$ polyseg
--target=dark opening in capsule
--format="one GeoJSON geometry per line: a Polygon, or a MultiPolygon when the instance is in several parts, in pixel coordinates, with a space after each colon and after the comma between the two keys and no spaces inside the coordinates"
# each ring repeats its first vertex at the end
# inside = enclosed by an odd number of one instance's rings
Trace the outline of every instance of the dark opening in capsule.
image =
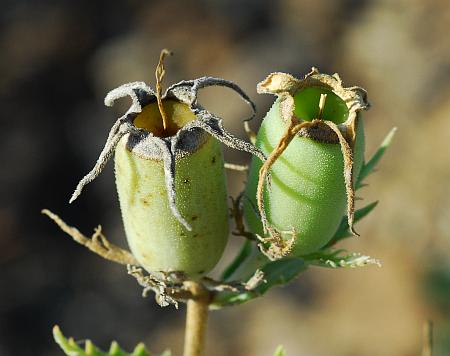
{"type": "Polygon", "coordinates": [[[162,137],[167,137],[175,135],[178,131],[188,123],[196,119],[196,117],[190,109],[188,105],[174,100],[163,100],[163,107],[168,119],[168,126],[166,130],[164,130],[162,117],[156,101],[147,105],[143,108],[142,112],[138,114],[132,123],[137,127],[153,133],[155,136],[162,137]]]}

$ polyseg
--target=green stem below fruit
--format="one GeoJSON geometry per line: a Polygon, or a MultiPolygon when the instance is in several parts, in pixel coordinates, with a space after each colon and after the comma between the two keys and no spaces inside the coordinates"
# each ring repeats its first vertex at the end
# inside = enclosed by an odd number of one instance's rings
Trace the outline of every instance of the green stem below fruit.
{"type": "Polygon", "coordinates": [[[198,282],[189,281],[184,283],[190,290],[193,296],[187,303],[186,326],[185,333],[184,356],[203,356],[204,354],[206,329],[207,325],[209,303],[210,301],[210,293],[198,282]]]}

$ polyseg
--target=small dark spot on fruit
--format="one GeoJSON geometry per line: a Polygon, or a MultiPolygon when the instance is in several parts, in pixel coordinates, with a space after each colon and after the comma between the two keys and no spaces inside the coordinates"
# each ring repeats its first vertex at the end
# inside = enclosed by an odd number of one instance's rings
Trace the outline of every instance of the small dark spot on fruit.
{"type": "Polygon", "coordinates": [[[215,164],[216,160],[216,158],[217,157],[213,156],[211,162],[213,164],[215,164]]]}
{"type": "Polygon", "coordinates": [[[186,178],[183,180],[183,184],[184,183],[186,184],[190,182],[188,178],[186,178]]]}
{"type": "Polygon", "coordinates": [[[193,215],[191,218],[192,222],[193,221],[197,220],[198,216],[197,215],[193,215]]]}
{"type": "Polygon", "coordinates": [[[201,270],[198,272],[198,274],[202,274],[206,271],[202,270],[201,270]]]}
{"type": "Polygon", "coordinates": [[[141,201],[143,205],[149,206],[151,201],[153,197],[153,195],[152,194],[148,194],[143,198],[141,198],[141,201]]]}

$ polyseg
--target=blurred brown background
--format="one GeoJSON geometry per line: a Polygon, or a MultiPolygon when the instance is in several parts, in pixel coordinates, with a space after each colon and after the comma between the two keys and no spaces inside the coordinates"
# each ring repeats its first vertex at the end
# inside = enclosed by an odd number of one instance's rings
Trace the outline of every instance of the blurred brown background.
{"type": "MultiPolygon", "coordinates": [[[[91,338],[105,349],[113,338],[129,349],[141,340],[157,353],[170,346],[176,355],[180,354],[184,324],[184,310],[158,308],[151,297],[143,300],[140,289],[122,267],[106,262],[77,245],[38,212],[46,206],[87,234],[100,222],[109,239],[125,246],[111,164],[71,207],[67,202],[78,180],[93,166],[111,125],[121,110],[103,107],[103,96],[111,89],[123,83],[141,79],[154,84],[154,68],[161,48],[168,47],[177,54],[168,60],[166,83],[207,75],[223,77],[238,82],[257,103],[259,121],[274,99],[256,94],[255,85],[271,71],[286,71],[301,77],[314,65],[324,72],[339,72],[346,84],[366,87],[373,108],[365,115],[369,156],[392,126],[398,126],[398,133],[378,172],[369,178],[370,186],[363,189],[364,203],[381,200],[375,212],[358,226],[363,237],[346,242],[344,247],[380,258],[384,266],[342,271],[319,269],[309,270],[290,286],[274,290],[265,297],[242,306],[213,312],[209,326],[208,355],[271,355],[278,344],[285,345],[288,355],[419,355],[422,324],[428,317],[435,321],[435,355],[450,355],[450,168],[448,143],[450,139],[450,5],[448,1],[290,0],[192,1],[44,1],[2,0],[0,18],[0,155],[1,159],[0,192],[0,355],[61,355],[51,336],[52,325],[59,324],[64,332],[78,339],[91,338]]],[[[200,98],[207,108],[223,116],[229,130],[243,137],[241,120],[249,110],[227,89],[207,89],[200,98]]],[[[244,175],[230,172],[230,193],[234,195],[243,188],[244,175]]],[[[250,157],[227,151],[228,161],[245,163],[250,157]]],[[[232,238],[225,262],[241,241],[232,238]]]]}

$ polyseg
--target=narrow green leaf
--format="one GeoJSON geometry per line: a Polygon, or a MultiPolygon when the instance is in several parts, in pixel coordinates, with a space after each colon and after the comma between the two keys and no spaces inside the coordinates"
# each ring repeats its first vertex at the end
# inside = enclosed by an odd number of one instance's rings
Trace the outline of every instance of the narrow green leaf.
{"type": "MultiPolygon", "coordinates": [[[[327,249],[335,244],[339,241],[348,237],[352,236],[349,229],[348,220],[346,215],[342,219],[339,227],[335,234],[328,244],[323,249],[327,249]]],[[[354,223],[355,223],[362,219],[366,216],[378,205],[378,201],[375,201],[356,211],[355,210],[354,223]]]]}
{"type": "Polygon", "coordinates": [[[385,152],[392,142],[394,135],[398,128],[394,127],[390,131],[386,136],[378,149],[368,162],[364,164],[361,170],[356,183],[356,190],[363,186],[362,182],[374,169],[384,154],[385,152]]]}
{"type": "Polygon", "coordinates": [[[298,274],[306,269],[306,266],[303,259],[291,257],[271,262],[265,265],[262,269],[264,276],[264,282],[259,285],[255,290],[259,294],[261,295],[265,293],[271,288],[277,285],[285,284],[295,278],[298,274]]]}
{"type": "Polygon", "coordinates": [[[239,267],[247,258],[250,254],[252,249],[252,245],[250,241],[249,240],[245,240],[244,244],[243,244],[239,253],[231,263],[227,266],[222,274],[221,279],[222,280],[227,280],[239,267]]]}
{"type": "MultiPolygon", "coordinates": [[[[146,349],[143,343],[140,343],[137,345],[132,353],[128,353],[122,350],[116,341],[113,341],[108,352],[104,352],[99,349],[88,339],[85,343],[85,351],[75,342],[73,338],[67,339],[62,333],[59,327],[56,325],[53,329],[53,335],[55,340],[67,356],[151,356],[150,352],[146,349]]],[[[170,351],[166,351],[160,356],[170,356],[170,351]]]]}
{"type": "Polygon", "coordinates": [[[286,284],[307,268],[307,267],[303,259],[290,257],[268,263],[261,269],[264,274],[264,279],[255,289],[241,292],[229,292],[229,291],[217,293],[212,304],[212,308],[217,308],[237,304],[241,304],[264,294],[270,289],[277,285],[286,284]]]}
{"type": "Polygon", "coordinates": [[[65,338],[60,329],[59,326],[55,325],[53,329],[53,336],[55,341],[68,356],[85,356],[85,354],[84,350],[79,347],[74,341],[71,337],[69,340],[65,338]]]}
{"type": "Polygon", "coordinates": [[[110,346],[109,353],[110,356],[121,356],[123,355],[123,351],[120,348],[119,344],[115,341],[113,341],[110,346]]]}
{"type": "Polygon", "coordinates": [[[321,267],[332,268],[352,268],[361,267],[369,265],[376,265],[381,267],[381,264],[379,260],[368,256],[362,255],[358,253],[348,253],[344,250],[340,249],[341,250],[322,250],[304,257],[307,263],[313,265],[321,267]]]}
{"type": "Polygon", "coordinates": [[[150,355],[149,351],[148,351],[143,343],[139,343],[135,348],[131,356],[150,356],[150,355]]]}
{"type": "Polygon", "coordinates": [[[275,356],[286,356],[286,353],[284,347],[281,345],[279,345],[276,349],[274,355],[275,356]]]}
{"type": "Polygon", "coordinates": [[[99,350],[92,342],[91,340],[86,340],[85,345],[85,352],[87,356],[101,356],[105,354],[99,350]]]}

